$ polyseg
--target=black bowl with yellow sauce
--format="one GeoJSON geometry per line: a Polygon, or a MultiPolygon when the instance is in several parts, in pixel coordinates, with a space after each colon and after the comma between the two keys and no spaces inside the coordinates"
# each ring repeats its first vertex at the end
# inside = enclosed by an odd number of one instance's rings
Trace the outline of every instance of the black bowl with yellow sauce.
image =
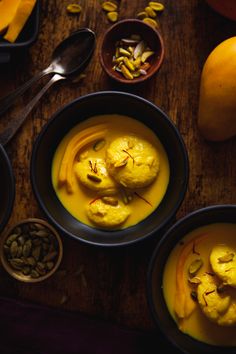
{"type": "MultiPolygon", "coordinates": [[[[228,337],[226,345],[215,343],[223,339],[219,337],[225,338],[223,333],[228,327],[212,324],[213,328],[212,332],[205,322],[210,320],[204,317],[204,313],[196,319],[204,318],[204,321],[199,322],[201,330],[211,340],[208,342],[185,333],[179,329],[177,324],[170,313],[165,298],[165,292],[164,290],[167,286],[167,282],[163,282],[168,278],[163,277],[166,265],[170,255],[174,248],[179,247],[184,247],[184,236],[200,230],[217,225],[231,224],[236,228],[236,205],[215,205],[196,210],[178,221],[167,231],[157,245],[154,251],[149,265],[147,279],[147,290],[148,304],[155,324],[156,324],[158,332],[161,331],[169,343],[173,345],[173,352],[178,349],[178,353],[195,354],[214,354],[234,354],[236,351],[236,347],[232,342],[232,336],[235,337],[235,335],[231,333],[235,332],[236,326],[231,327],[229,337],[231,337],[231,345],[228,337]],[[216,331],[216,325],[221,333],[218,336],[216,331]]],[[[174,294],[175,292],[176,277],[175,272],[177,267],[171,266],[173,272],[169,286],[170,292],[174,294]]],[[[196,252],[196,258],[201,257],[199,245],[190,252],[196,252]]],[[[199,235],[205,237],[201,230],[199,235]]],[[[226,235],[223,235],[223,239],[227,240],[226,235]]],[[[215,276],[213,272],[210,276],[215,276]]]]}
{"type": "MultiPolygon", "coordinates": [[[[135,243],[153,236],[160,237],[162,231],[174,218],[184,198],[187,189],[189,172],[188,159],[186,148],[182,138],[177,128],[168,116],[154,104],[136,95],[122,92],[105,91],[86,95],[73,101],[54,114],[48,123],[42,130],[35,143],[31,161],[31,180],[36,199],[50,221],[62,232],[69,236],[86,243],[101,246],[122,246],[135,243]],[[170,171],[169,183],[165,194],[159,206],[147,217],[136,225],[117,230],[104,230],[84,224],[70,214],[63,206],[59,200],[53,188],[51,176],[53,157],[58,146],[67,133],[78,124],[93,116],[115,114],[131,117],[141,122],[151,129],[161,142],[168,156],[170,171]]],[[[78,200],[78,208],[82,206],[78,200]]]]}

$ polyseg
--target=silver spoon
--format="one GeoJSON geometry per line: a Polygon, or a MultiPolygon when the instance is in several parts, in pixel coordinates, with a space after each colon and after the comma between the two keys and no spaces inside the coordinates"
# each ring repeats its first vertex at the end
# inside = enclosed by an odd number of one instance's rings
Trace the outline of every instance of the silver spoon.
{"type": "Polygon", "coordinates": [[[83,65],[86,65],[92,54],[95,46],[95,35],[93,31],[87,28],[82,28],[72,34],[60,43],[55,49],[52,55],[52,61],[50,65],[45,69],[38,73],[28,81],[24,84],[6,96],[0,99],[0,115],[4,113],[14,102],[21,95],[28,89],[37,81],[44,76],[50,74],[59,74],[67,77],[74,74],[83,69],[83,65]]]}
{"type": "MultiPolygon", "coordinates": [[[[70,48],[74,47],[74,51],[70,50],[70,57],[69,61],[74,69],[70,74],[64,75],[55,74],[47,83],[29,103],[24,108],[19,116],[15,117],[14,119],[10,119],[8,124],[5,128],[0,134],[0,145],[6,145],[10,141],[24,122],[29,113],[30,113],[39,100],[50,87],[56,82],[60,80],[64,80],[68,78],[73,79],[75,78],[75,73],[77,74],[81,72],[88,64],[93,52],[95,45],[95,36],[92,31],[88,30],[87,34],[89,34],[90,39],[86,41],[86,45],[84,44],[80,46],[83,48],[79,56],[78,48],[77,50],[74,46],[70,47],[70,48]]],[[[79,41],[77,44],[80,45],[79,41]]]]}

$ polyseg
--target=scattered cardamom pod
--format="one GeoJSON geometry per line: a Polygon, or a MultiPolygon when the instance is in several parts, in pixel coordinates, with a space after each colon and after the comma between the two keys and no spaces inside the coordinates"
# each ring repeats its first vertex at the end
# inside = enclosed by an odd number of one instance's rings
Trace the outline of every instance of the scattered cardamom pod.
{"type": "Polygon", "coordinates": [[[159,23],[158,21],[153,19],[154,18],[151,18],[147,17],[143,19],[143,22],[155,28],[158,28],[159,27],[159,23]]]}
{"type": "Polygon", "coordinates": [[[79,4],[71,3],[73,4],[69,4],[66,8],[67,12],[71,14],[80,14],[82,10],[81,6],[79,4]]]}
{"type": "Polygon", "coordinates": [[[163,11],[164,9],[164,5],[158,2],[149,2],[149,5],[154,11],[159,12],[163,11]]]}
{"type": "Polygon", "coordinates": [[[110,22],[116,22],[118,19],[118,12],[114,11],[109,12],[107,14],[107,18],[108,18],[110,22]]]}
{"type": "Polygon", "coordinates": [[[117,10],[117,6],[114,2],[110,1],[106,1],[104,2],[103,2],[101,6],[102,6],[102,9],[108,12],[113,12],[117,10]]]}
{"type": "Polygon", "coordinates": [[[148,6],[145,8],[145,11],[148,15],[149,17],[154,18],[157,16],[156,13],[152,7],[148,6]]]}

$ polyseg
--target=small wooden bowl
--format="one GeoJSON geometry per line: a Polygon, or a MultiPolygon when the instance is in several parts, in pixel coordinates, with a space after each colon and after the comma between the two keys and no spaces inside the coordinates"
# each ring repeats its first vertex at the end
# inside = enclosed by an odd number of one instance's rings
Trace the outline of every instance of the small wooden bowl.
{"type": "Polygon", "coordinates": [[[162,37],[158,30],[157,30],[140,20],[134,19],[127,19],[118,22],[109,28],[105,33],[103,37],[101,46],[99,50],[99,55],[101,64],[108,76],[117,81],[121,83],[128,84],[136,84],[145,81],[154,75],[160,68],[164,58],[164,46],[162,37]],[[128,79],[123,76],[123,74],[113,69],[114,65],[113,58],[116,48],[116,43],[123,38],[128,38],[132,35],[139,35],[147,44],[151,50],[155,52],[148,61],[151,65],[146,74],[133,79],[128,79]]]}
{"type": "Polygon", "coordinates": [[[5,269],[11,276],[20,281],[31,283],[39,282],[48,278],[55,272],[61,263],[63,252],[63,248],[61,239],[58,233],[50,224],[43,220],[35,218],[29,218],[17,223],[6,232],[2,237],[0,245],[0,256],[2,264],[5,269]],[[15,241],[14,247],[11,246],[13,241],[15,241]],[[48,235],[44,235],[43,233],[48,233],[48,235]]]}

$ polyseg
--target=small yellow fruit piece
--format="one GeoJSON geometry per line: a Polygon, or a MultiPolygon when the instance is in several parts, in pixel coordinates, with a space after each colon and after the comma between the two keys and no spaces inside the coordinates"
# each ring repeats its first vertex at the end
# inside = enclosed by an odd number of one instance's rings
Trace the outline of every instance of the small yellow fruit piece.
{"type": "Polygon", "coordinates": [[[149,17],[154,18],[157,16],[155,11],[154,11],[152,7],[149,6],[145,8],[145,12],[147,13],[149,17]]]}
{"type": "Polygon", "coordinates": [[[118,18],[118,13],[114,11],[110,12],[108,12],[107,15],[107,19],[108,17],[109,21],[114,22],[116,22],[118,18]]]}
{"type": "Polygon", "coordinates": [[[155,28],[158,28],[159,27],[159,23],[155,20],[150,18],[146,18],[142,20],[144,21],[143,22],[155,28]]]}
{"type": "Polygon", "coordinates": [[[133,76],[130,72],[125,65],[122,65],[121,67],[121,71],[125,78],[126,78],[130,80],[134,79],[133,78],[133,76]]]}
{"type": "Polygon", "coordinates": [[[102,6],[102,9],[108,12],[113,12],[117,10],[117,5],[114,3],[110,1],[105,1],[107,2],[103,2],[101,6],[102,6]]]}
{"type": "Polygon", "coordinates": [[[149,2],[149,5],[153,10],[157,11],[157,12],[165,10],[164,9],[164,5],[158,2],[149,2]]]}
{"type": "Polygon", "coordinates": [[[67,12],[72,14],[76,14],[80,13],[82,9],[80,5],[78,4],[76,4],[72,3],[74,4],[69,4],[66,9],[67,9],[67,12]]]}

